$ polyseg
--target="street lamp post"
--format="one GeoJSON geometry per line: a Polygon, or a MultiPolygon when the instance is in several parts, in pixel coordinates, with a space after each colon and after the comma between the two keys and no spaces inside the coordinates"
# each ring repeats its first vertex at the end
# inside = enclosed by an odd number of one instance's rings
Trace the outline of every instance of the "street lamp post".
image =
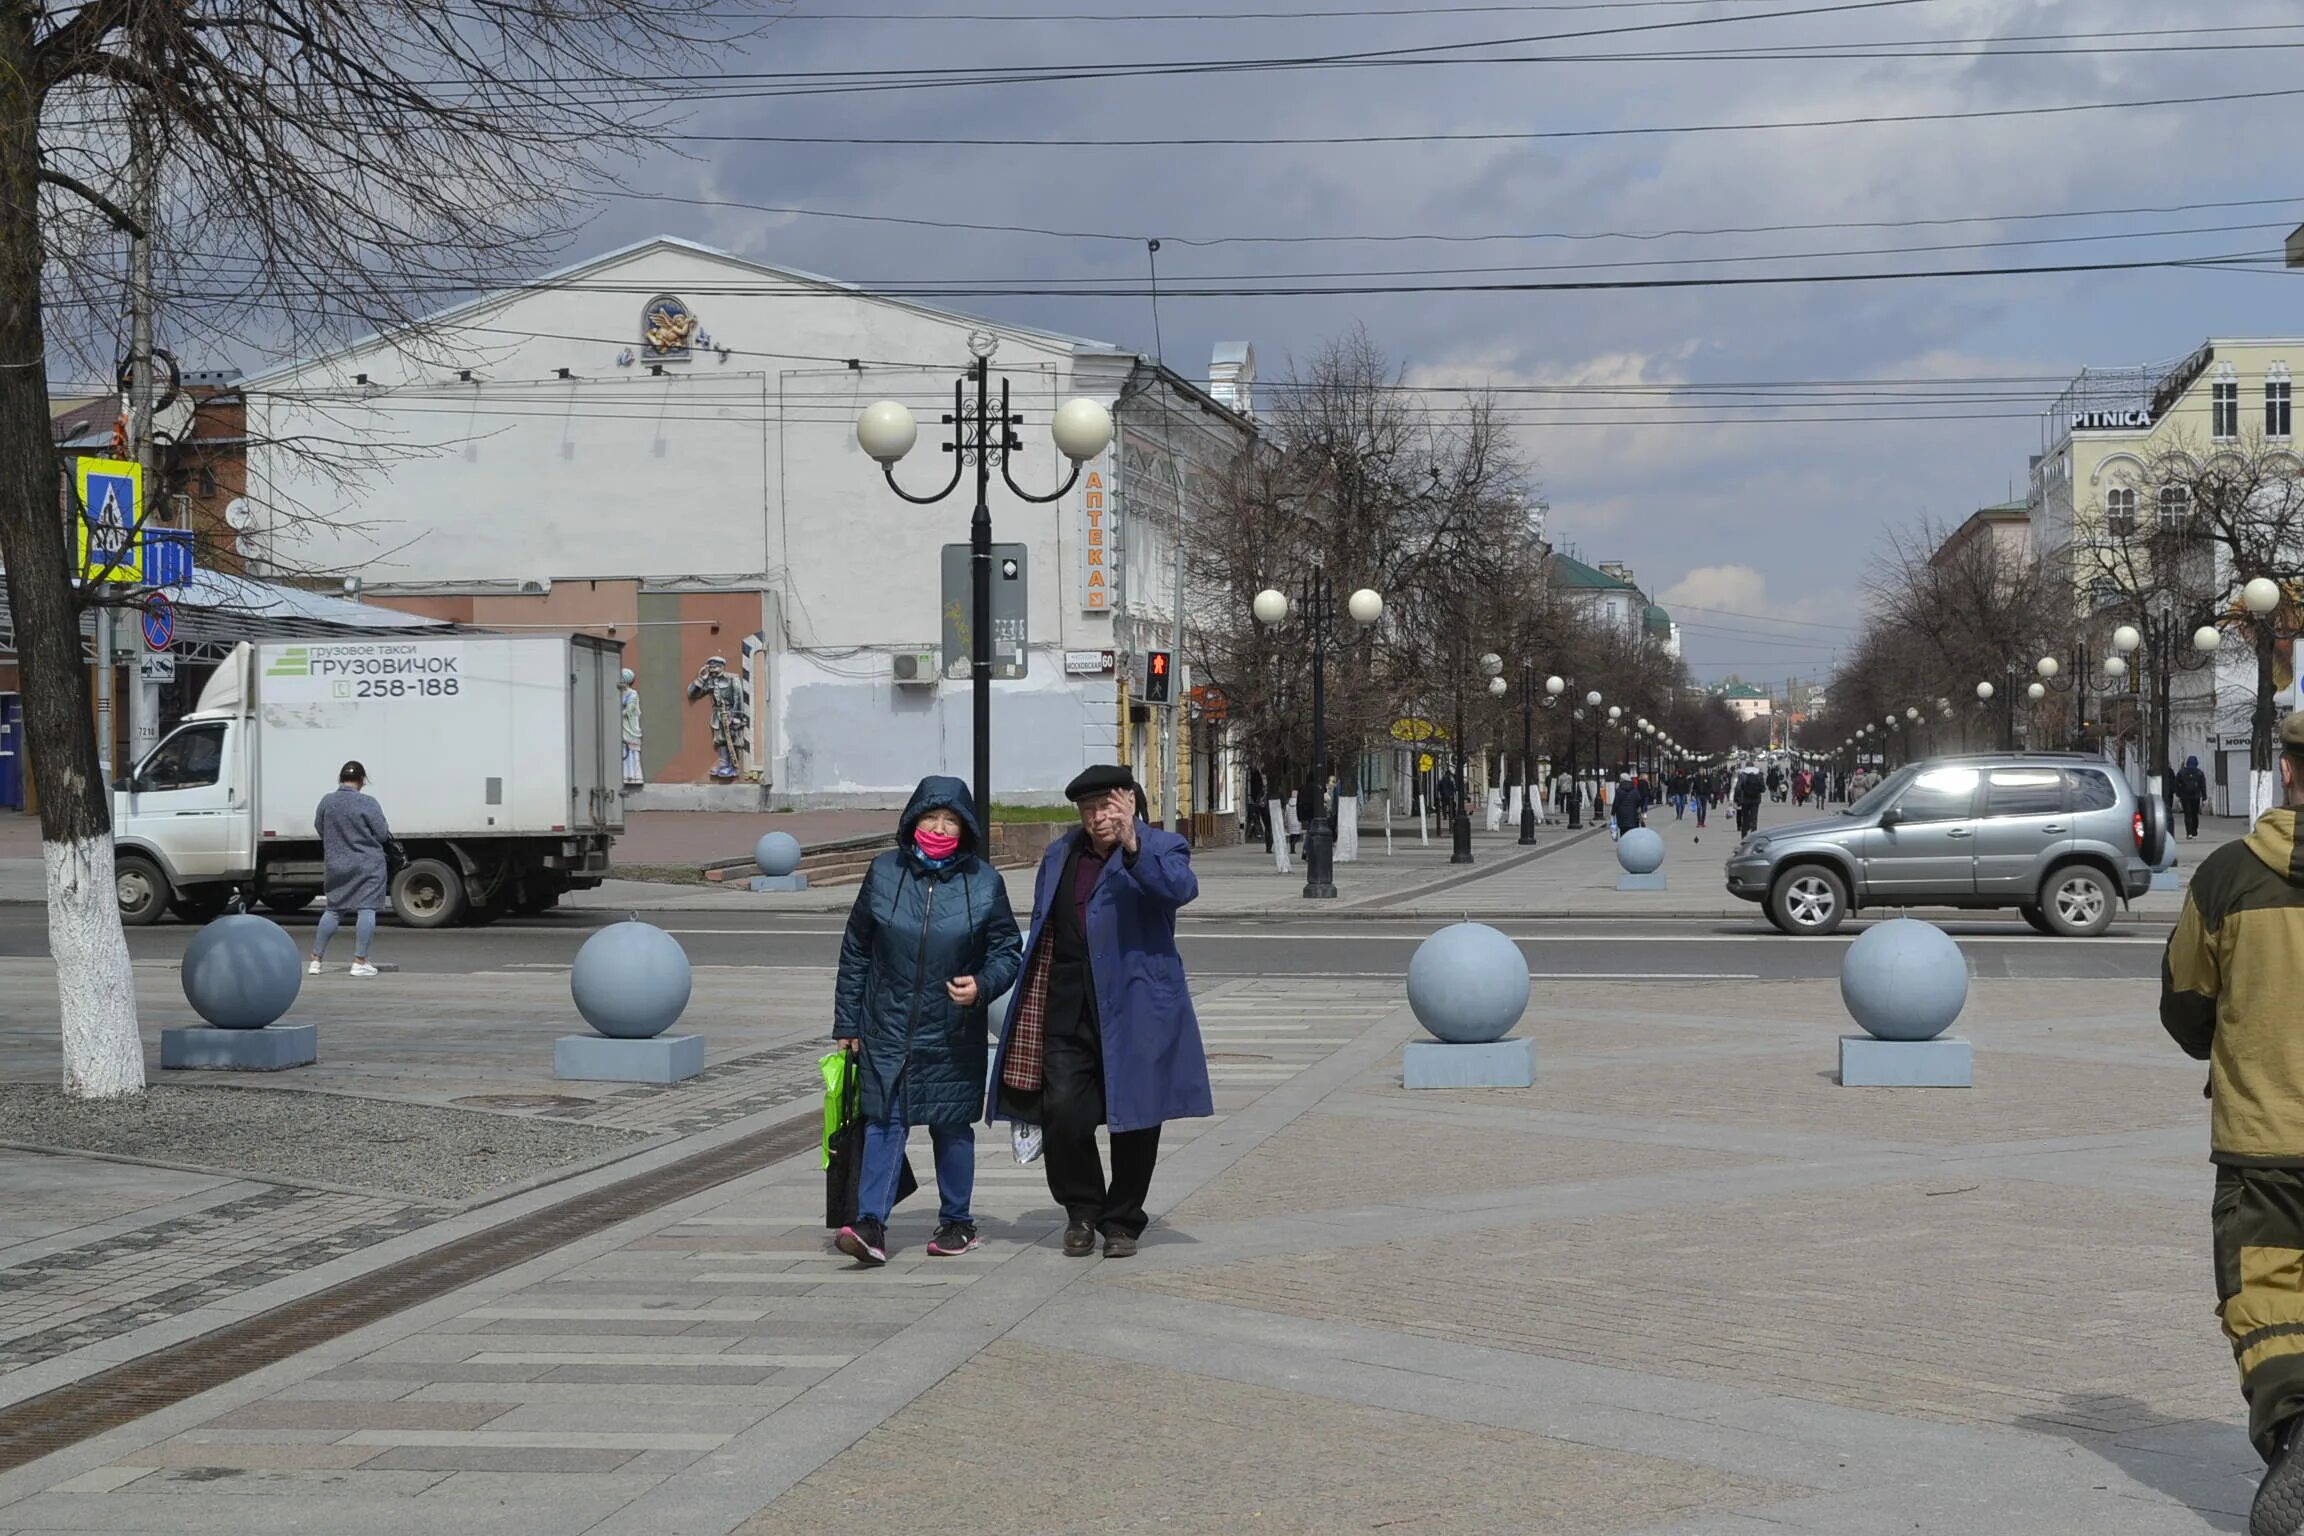
{"type": "Polygon", "coordinates": [[[857,421],[856,438],[863,451],[880,465],[890,489],[906,502],[923,505],[944,501],[957,490],[971,461],[975,467],[976,495],[970,533],[971,569],[971,665],[973,693],[973,786],[979,814],[988,825],[993,814],[991,775],[992,589],[992,530],[988,499],[993,462],[1011,493],[1028,502],[1045,505],[1063,498],[1076,484],[1086,461],[1103,452],[1113,438],[1110,412],[1096,401],[1077,397],[1057,409],[1051,428],[1056,447],[1072,466],[1062,486],[1046,496],[1025,491],[1012,477],[1010,459],[1025,446],[1014,429],[1025,419],[1010,410],[1010,382],[1003,377],[998,415],[992,413],[989,396],[989,362],[997,347],[997,337],[980,330],[968,338],[973,365],[954,386],[954,411],[941,420],[954,428],[954,439],[942,448],[955,456],[953,475],[943,490],[924,496],[905,491],[896,480],[895,467],[914,447],[919,433],[912,412],[900,403],[884,400],[867,407],[857,421]],[[968,406],[967,389],[974,386],[973,409],[968,406]]]}
{"type": "MultiPolygon", "coordinates": [[[[1592,761],[1596,782],[1602,778],[1603,772],[1601,745],[1602,693],[1596,689],[1587,694],[1586,701],[1587,711],[1593,724],[1593,738],[1592,761]]],[[[1596,798],[1595,818],[1598,819],[1598,802],[1596,798]]]]}
{"type": "MultiPolygon", "coordinates": [[[[2087,699],[2092,695],[2108,696],[2125,690],[2130,669],[2125,653],[2118,647],[2116,636],[2115,653],[2102,662],[2100,670],[2093,664],[2083,643],[2073,646],[2072,672],[2067,676],[2058,658],[2049,654],[2039,658],[2034,667],[2041,681],[2029,685],[2027,695],[2037,702],[2048,691],[2073,693],[2075,700],[2075,744],[2084,747],[2087,728],[2087,699]]],[[[2135,631],[2123,625],[2123,633],[2133,635],[2135,631]]]]}
{"type": "MultiPolygon", "coordinates": [[[[1454,693],[1455,711],[1455,737],[1454,748],[1456,788],[1454,815],[1452,822],[1452,864],[1470,864],[1474,862],[1471,843],[1472,831],[1468,808],[1469,788],[1465,741],[1465,715],[1462,674],[1465,669],[1459,665],[1454,693]]],[[[1483,677],[1499,681],[1502,665],[1501,657],[1493,653],[1484,653],[1478,661],[1483,677]]]]}
{"type": "Polygon", "coordinates": [[[2251,717],[2251,816],[2260,815],[2276,794],[2273,739],[2275,692],[2274,665],[2277,643],[2281,638],[2279,622],[2288,604],[2288,595],[2281,583],[2263,575],[2247,581],[2241,592],[2242,605],[2251,619],[2251,637],[2257,665],[2256,691],[2251,717]]]}
{"type": "MultiPolygon", "coordinates": [[[[1312,642],[1313,782],[1315,795],[1313,813],[1304,830],[1307,881],[1302,892],[1305,898],[1332,899],[1338,895],[1333,879],[1334,830],[1328,808],[1325,703],[1325,649],[1335,627],[1334,596],[1321,566],[1315,566],[1303,585],[1296,609],[1312,642]]],[[[1254,618],[1263,625],[1276,626],[1288,619],[1291,605],[1285,594],[1275,588],[1259,592],[1251,604],[1254,618]]],[[[1370,589],[1359,589],[1346,600],[1346,612],[1363,629],[1376,623],[1384,612],[1381,596],[1370,589]]]]}

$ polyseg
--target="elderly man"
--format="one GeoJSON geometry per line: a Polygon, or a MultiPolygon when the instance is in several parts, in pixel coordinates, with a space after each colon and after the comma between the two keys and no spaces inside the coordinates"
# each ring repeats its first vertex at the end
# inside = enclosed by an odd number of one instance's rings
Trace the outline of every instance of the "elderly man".
{"type": "Polygon", "coordinates": [[[1042,1125],[1049,1193],[1068,1213],[1063,1252],[1069,1257],[1089,1257],[1101,1236],[1105,1257],[1133,1256],[1148,1220],[1145,1208],[1164,1121],[1211,1115],[1212,1099],[1204,1052],[1175,938],[1175,914],[1199,894],[1185,839],[1142,821],[1138,789],[1127,767],[1101,766],[1085,770],[1066,789],[1082,822],[1049,847],[1038,874],[1023,978],[997,1060],[990,1117],[1042,1125]],[[1108,1183],[1095,1140],[1099,1124],[1109,1124],[1113,1166],[1108,1183]]]}

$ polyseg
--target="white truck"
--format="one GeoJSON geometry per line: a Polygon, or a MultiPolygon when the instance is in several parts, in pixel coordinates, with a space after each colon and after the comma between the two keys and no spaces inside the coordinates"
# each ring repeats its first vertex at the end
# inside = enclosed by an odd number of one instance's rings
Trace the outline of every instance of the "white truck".
{"type": "Polygon", "coordinates": [[[475,633],[452,637],[241,644],[207,682],[195,711],[157,743],[114,795],[116,883],[122,921],[145,925],[170,912],[203,923],[224,911],[235,892],[280,914],[300,910],[322,895],[324,867],[313,814],[348,760],[360,761],[407,860],[391,882],[392,910],[408,926],[433,927],[547,910],[569,890],[597,886],[608,870],[612,841],[622,829],[619,643],[586,636],[528,637],[475,633]]]}

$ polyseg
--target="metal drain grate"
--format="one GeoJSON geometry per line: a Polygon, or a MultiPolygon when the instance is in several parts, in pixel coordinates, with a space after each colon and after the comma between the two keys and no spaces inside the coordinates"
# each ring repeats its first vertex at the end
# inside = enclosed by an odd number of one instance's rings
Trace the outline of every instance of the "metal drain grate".
{"type": "Polygon", "coordinates": [[[758,1170],[816,1145],[822,1130],[815,1116],[807,1116],[464,1238],[0,1410],[0,1471],[12,1470],[57,1451],[627,1220],[758,1170]]]}

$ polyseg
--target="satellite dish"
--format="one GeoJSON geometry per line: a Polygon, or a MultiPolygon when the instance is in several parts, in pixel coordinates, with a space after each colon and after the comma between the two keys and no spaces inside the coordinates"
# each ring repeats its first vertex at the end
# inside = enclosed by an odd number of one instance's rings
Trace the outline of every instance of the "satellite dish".
{"type": "Polygon", "coordinates": [[[227,526],[236,531],[246,531],[254,526],[256,519],[255,510],[244,497],[234,499],[225,506],[223,515],[227,526]]]}

